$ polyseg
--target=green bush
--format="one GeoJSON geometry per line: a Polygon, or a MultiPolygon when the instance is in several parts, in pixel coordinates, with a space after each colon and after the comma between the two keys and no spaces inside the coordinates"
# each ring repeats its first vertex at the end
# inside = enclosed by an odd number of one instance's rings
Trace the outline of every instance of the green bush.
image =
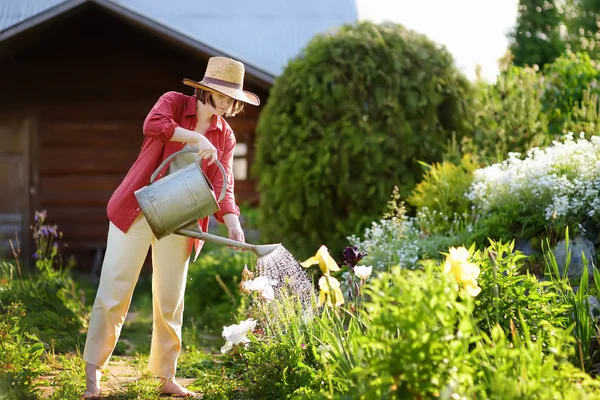
{"type": "Polygon", "coordinates": [[[191,320],[199,327],[211,330],[220,330],[222,326],[230,323],[236,315],[236,311],[240,304],[240,294],[239,285],[242,271],[245,265],[250,266],[254,259],[254,254],[234,250],[224,247],[209,252],[201,253],[196,262],[189,264],[188,279],[185,295],[185,309],[184,314],[186,319],[191,320]]]}
{"type": "Polygon", "coordinates": [[[20,320],[26,316],[26,311],[21,303],[12,303],[0,308],[0,399],[9,400],[34,399],[38,397],[35,381],[44,371],[42,356],[44,352],[44,345],[34,336],[21,329],[20,320]]]}
{"type": "Polygon", "coordinates": [[[401,196],[406,197],[422,175],[421,161],[428,163],[441,160],[446,144],[453,135],[459,139],[467,132],[470,120],[470,107],[466,99],[470,94],[470,84],[454,66],[450,53],[424,36],[395,24],[362,24],[342,26],[336,33],[316,36],[298,57],[290,61],[282,75],[277,78],[258,124],[257,157],[254,173],[259,176],[260,206],[260,229],[266,240],[280,242],[301,258],[311,255],[313,249],[324,243],[335,253],[344,249],[346,235],[359,232],[382,212],[394,185],[399,185],[401,196]]]}
{"type": "Polygon", "coordinates": [[[432,234],[448,232],[452,230],[453,219],[467,216],[470,210],[471,203],[465,195],[473,179],[473,172],[477,167],[468,155],[464,155],[461,160],[459,166],[447,161],[426,165],[427,169],[422,180],[415,188],[407,200],[409,204],[415,207],[419,212],[428,214],[428,218],[422,220],[420,227],[423,233],[432,234]]]}
{"type": "Polygon", "coordinates": [[[584,132],[588,137],[593,135],[598,136],[600,135],[600,104],[598,101],[598,93],[594,93],[592,94],[590,90],[585,90],[581,102],[576,105],[568,116],[563,128],[564,131],[577,133],[584,132]]]}
{"type": "Polygon", "coordinates": [[[596,399],[600,394],[600,383],[570,363],[569,358],[574,354],[573,339],[569,335],[569,331],[556,328],[549,324],[544,324],[537,337],[532,337],[526,326],[526,322],[523,318],[520,323],[524,330],[518,330],[512,327],[509,335],[498,326],[494,327],[490,335],[483,334],[483,339],[477,343],[477,349],[472,352],[474,365],[478,365],[478,371],[475,375],[475,380],[477,395],[472,398],[499,400],[512,399],[536,400],[541,399],[563,399],[567,400],[588,399],[596,399]]]}
{"type": "Polygon", "coordinates": [[[66,270],[41,269],[29,276],[19,277],[13,264],[2,262],[0,266],[0,279],[4,282],[0,284],[0,312],[3,308],[1,304],[22,303],[27,310],[27,314],[21,319],[20,323],[29,333],[34,334],[42,341],[58,352],[73,351],[83,344],[81,334],[85,324],[88,310],[85,304],[82,292],[66,270]]]}
{"type": "Polygon", "coordinates": [[[559,135],[566,132],[564,127],[570,116],[574,107],[578,105],[583,99],[584,91],[590,90],[594,93],[599,93],[598,80],[600,76],[600,66],[596,61],[591,59],[587,53],[577,53],[560,57],[544,68],[544,93],[542,97],[543,112],[548,116],[548,129],[550,134],[559,135]]]}
{"type": "Polygon", "coordinates": [[[482,251],[476,251],[473,255],[473,261],[479,265],[481,272],[479,282],[482,291],[476,298],[476,305],[473,314],[481,330],[490,334],[494,326],[499,325],[505,332],[509,332],[512,326],[521,332],[525,328],[520,325],[521,315],[527,323],[529,333],[537,336],[543,327],[544,322],[549,322],[556,327],[566,328],[567,324],[568,305],[561,301],[554,289],[552,282],[541,282],[534,276],[523,271],[526,258],[523,254],[513,253],[514,242],[506,244],[491,241],[491,245],[482,251]],[[490,254],[494,257],[492,261],[490,254]]]}

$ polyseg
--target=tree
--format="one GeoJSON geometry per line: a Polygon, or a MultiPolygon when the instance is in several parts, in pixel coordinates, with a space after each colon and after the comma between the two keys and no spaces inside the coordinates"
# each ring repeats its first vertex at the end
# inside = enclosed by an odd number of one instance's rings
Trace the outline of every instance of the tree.
{"type": "Polygon", "coordinates": [[[568,37],[568,48],[573,52],[584,52],[589,54],[592,59],[598,59],[600,56],[600,0],[567,0],[564,7],[565,13],[565,23],[567,27],[568,37]]]}
{"type": "Polygon", "coordinates": [[[518,66],[530,66],[537,65],[541,67],[552,62],[565,51],[566,46],[560,34],[560,27],[563,22],[562,14],[555,4],[557,0],[519,0],[517,23],[515,30],[510,34],[511,42],[511,50],[514,56],[514,64],[518,66]]]}

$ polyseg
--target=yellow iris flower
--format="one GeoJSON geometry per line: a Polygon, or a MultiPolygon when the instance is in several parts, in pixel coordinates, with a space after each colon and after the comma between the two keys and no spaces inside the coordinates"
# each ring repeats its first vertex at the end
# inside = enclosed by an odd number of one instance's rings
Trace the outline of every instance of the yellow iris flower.
{"type": "Polygon", "coordinates": [[[318,282],[320,290],[318,304],[320,306],[326,303],[329,307],[338,306],[344,304],[344,299],[342,291],[341,293],[340,282],[336,279],[329,276],[322,276],[318,282]]]}
{"type": "Polygon", "coordinates": [[[452,274],[458,282],[463,284],[464,288],[468,294],[474,297],[478,295],[482,289],[478,286],[477,279],[480,273],[480,269],[476,264],[469,262],[469,257],[470,255],[467,249],[463,247],[456,248],[452,247],[449,251],[449,254],[446,259],[443,266],[443,272],[452,274]]]}
{"type": "Polygon", "coordinates": [[[317,252],[315,256],[311,257],[305,261],[299,264],[304,268],[308,268],[313,265],[318,264],[321,271],[324,275],[329,275],[330,272],[340,271],[340,269],[336,262],[330,255],[326,246],[322,245],[317,252]]]}

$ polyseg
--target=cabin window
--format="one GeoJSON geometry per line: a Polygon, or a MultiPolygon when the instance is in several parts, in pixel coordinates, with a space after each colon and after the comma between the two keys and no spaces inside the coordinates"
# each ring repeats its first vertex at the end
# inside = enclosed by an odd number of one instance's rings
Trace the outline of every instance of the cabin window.
{"type": "Polygon", "coordinates": [[[237,182],[237,180],[248,180],[248,144],[241,142],[237,142],[234,150],[233,171],[234,178],[237,182]]]}

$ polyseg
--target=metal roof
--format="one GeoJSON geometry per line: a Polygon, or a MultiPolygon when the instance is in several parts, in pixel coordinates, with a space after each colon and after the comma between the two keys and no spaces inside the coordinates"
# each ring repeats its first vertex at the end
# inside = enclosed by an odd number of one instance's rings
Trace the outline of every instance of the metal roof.
{"type": "Polygon", "coordinates": [[[67,10],[87,2],[93,2],[126,16],[140,18],[175,36],[240,60],[272,76],[277,76],[282,72],[289,59],[295,57],[315,34],[334,29],[342,24],[356,22],[358,18],[355,0],[229,0],[225,3],[214,1],[189,0],[0,0],[0,41],[32,26],[38,21],[52,18],[67,10]]]}

